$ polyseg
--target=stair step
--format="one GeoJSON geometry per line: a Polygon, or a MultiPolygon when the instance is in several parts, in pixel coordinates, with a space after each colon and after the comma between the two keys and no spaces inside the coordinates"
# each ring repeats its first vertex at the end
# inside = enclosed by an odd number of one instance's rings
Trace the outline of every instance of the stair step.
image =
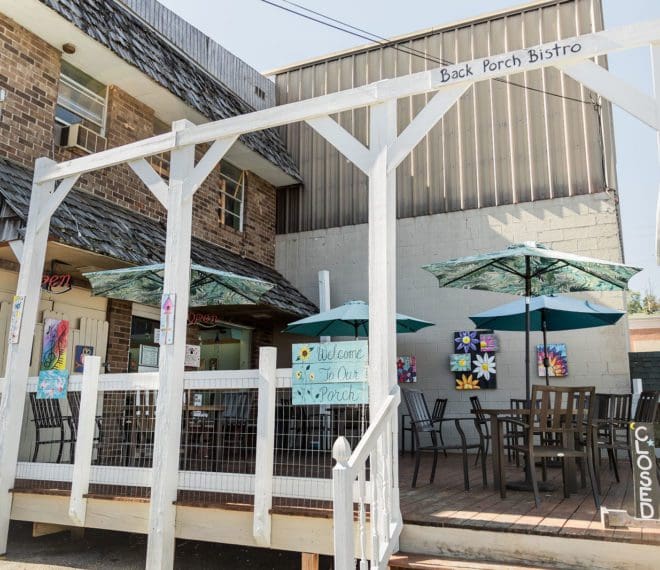
{"type": "Polygon", "coordinates": [[[445,570],[449,569],[462,570],[503,570],[507,569],[526,570],[544,570],[540,566],[527,566],[511,564],[503,564],[460,559],[446,558],[440,558],[430,555],[418,554],[399,552],[392,556],[389,563],[390,570],[445,570]]]}

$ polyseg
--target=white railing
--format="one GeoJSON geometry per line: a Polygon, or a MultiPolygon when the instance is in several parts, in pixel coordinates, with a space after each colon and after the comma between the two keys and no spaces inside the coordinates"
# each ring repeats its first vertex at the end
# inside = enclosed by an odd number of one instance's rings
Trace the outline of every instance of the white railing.
{"type": "Polygon", "coordinates": [[[390,556],[398,547],[398,540],[402,527],[399,505],[398,478],[395,467],[397,432],[397,408],[400,401],[400,390],[396,385],[371,422],[368,429],[352,453],[348,441],[342,437],[338,438],[333,447],[333,456],[336,462],[333,472],[334,516],[334,544],[335,566],[336,570],[351,570],[355,569],[354,485],[357,480],[358,528],[360,570],[383,570],[387,568],[390,556]],[[366,505],[369,505],[369,524],[367,525],[366,505]],[[367,468],[369,472],[369,482],[367,482],[367,468]]]}

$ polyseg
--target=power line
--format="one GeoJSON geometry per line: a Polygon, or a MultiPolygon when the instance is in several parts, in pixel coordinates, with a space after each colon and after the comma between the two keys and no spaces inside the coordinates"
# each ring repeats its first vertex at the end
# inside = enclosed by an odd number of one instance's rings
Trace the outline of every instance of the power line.
{"type": "MultiPolygon", "coordinates": [[[[395,45],[393,41],[324,14],[288,0],[280,0],[280,1],[310,13],[308,14],[278,4],[270,0],[261,0],[262,2],[282,10],[329,27],[382,46],[390,47],[395,50],[405,54],[421,58],[430,62],[446,66],[456,64],[451,61],[434,57],[421,50],[395,45]]],[[[538,93],[588,105],[595,106],[594,101],[588,101],[575,97],[568,96],[523,84],[502,78],[496,78],[492,80],[538,93]]]]}

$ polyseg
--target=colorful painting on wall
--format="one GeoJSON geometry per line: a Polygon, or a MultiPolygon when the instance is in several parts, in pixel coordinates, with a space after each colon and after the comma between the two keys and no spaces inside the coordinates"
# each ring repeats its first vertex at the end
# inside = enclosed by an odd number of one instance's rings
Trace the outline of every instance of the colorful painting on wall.
{"type": "Polygon", "coordinates": [[[84,361],[85,357],[89,355],[93,355],[94,351],[94,346],[86,346],[76,345],[74,353],[74,373],[82,373],[84,370],[84,361]]]}
{"type": "Polygon", "coordinates": [[[69,375],[68,371],[64,370],[50,369],[52,370],[43,370],[39,372],[39,377],[37,385],[37,399],[60,399],[66,397],[69,375]]]}
{"type": "Polygon", "coordinates": [[[69,332],[69,321],[56,319],[46,319],[44,323],[43,334],[43,346],[40,370],[66,370],[66,355],[69,332]]]}
{"type": "MultiPolygon", "coordinates": [[[[564,377],[568,375],[567,356],[566,344],[561,343],[557,344],[547,344],[548,371],[548,375],[556,377],[564,377]]],[[[537,354],[538,376],[545,377],[544,354],[543,345],[537,345],[537,354]]]]}
{"type": "Polygon", "coordinates": [[[399,356],[397,359],[397,379],[399,383],[413,383],[417,381],[416,370],[416,356],[399,356]]]}
{"type": "Polygon", "coordinates": [[[496,375],[496,363],[495,352],[498,348],[497,339],[493,333],[482,333],[478,331],[456,331],[453,336],[455,353],[450,355],[450,371],[454,373],[455,386],[456,390],[470,390],[493,389],[497,388],[496,375]]]}

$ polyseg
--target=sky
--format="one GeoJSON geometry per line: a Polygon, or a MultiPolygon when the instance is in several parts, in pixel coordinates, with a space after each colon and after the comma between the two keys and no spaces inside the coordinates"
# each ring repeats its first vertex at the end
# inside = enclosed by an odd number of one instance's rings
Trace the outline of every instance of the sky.
{"type": "MultiPolygon", "coordinates": [[[[264,72],[299,61],[364,44],[365,40],[283,11],[259,0],[158,0],[256,69],[264,72]]],[[[655,131],[616,107],[614,114],[619,203],[621,211],[625,262],[645,269],[632,279],[630,285],[632,289],[660,294],[660,268],[655,262],[655,213],[660,181],[659,150],[655,131]]],[[[294,0],[299,4],[382,37],[390,37],[433,27],[438,27],[489,12],[520,5],[516,0],[399,0],[294,0]]],[[[645,93],[652,94],[652,78],[648,48],[612,54],[609,58],[610,71],[645,93]]],[[[660,19],[660,0],[603,0],[606,29],[651,19],[660,19]]]]}

